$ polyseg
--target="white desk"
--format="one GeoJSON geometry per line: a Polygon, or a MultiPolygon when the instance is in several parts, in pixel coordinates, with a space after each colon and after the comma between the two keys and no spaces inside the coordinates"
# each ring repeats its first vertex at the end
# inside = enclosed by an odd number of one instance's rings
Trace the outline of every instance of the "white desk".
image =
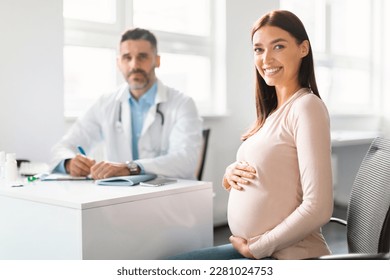
{"type": "Polygon", "coordinates": [[[157,259],[192,250],[213,245],[212,183],[180,180],[176,183],[160,187],[127,187],[99,186],[90,181],[44,182],[30,183],[23,187],[12,187],[0,182],[0,259],[157,259]]]}
{"type": "Polygon", "coordinates": [[[380,132],[376,131],[355,131],[342,130],[338,131],[332,131],[331,133],[332,147],[342,147],[347,146],[360,145],[371,144],[374,138],[378,137],[382,135],[380,132]]]}

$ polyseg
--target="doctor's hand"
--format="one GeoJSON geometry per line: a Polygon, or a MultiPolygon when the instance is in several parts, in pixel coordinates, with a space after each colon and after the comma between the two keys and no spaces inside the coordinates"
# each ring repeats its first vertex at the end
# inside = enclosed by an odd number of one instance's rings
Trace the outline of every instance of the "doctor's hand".
{"type": "Polygon", "coordinates": [[[91,167],[95,164],[95,160],[92,159],[80,154],[77,154],[74,158],[66,160],[65,165],[66,172],[73,176],[89,176],[91,167]]]}
{"type": "Polygon", "coordinates": [[[235,162],[227,167],[224,175],[222,184],[226,190],[231,190],[229,189],[234,188],[238,190],[241,190],[245,189],[241,186],[237,184],[239,183],[245,185],[249,184],[249,179],[254,179],[256,175],[256,171],[254,167],[250,166],[247,162],[239,161],[240,162],[235,162]]]}
{"type": "Polygon", "coordinates": [[[96,164],[91,167],[91,175],[93,179],[102,179],[111,177],[122,176],[126,176],[130,175],[130,172],[127,166],[127,164],[121,163],[110,162],[106,161],[103,161],[96,164]]]}
{"type": "Polygon", "coordinates": [[[246,258],[254,259],[254,257],[250,251],[249,248],[248,241],[240,237],[235,236],[231,235],[233,236],[230,236],[229,240],[234,248],[243,256],[246,258]]]}

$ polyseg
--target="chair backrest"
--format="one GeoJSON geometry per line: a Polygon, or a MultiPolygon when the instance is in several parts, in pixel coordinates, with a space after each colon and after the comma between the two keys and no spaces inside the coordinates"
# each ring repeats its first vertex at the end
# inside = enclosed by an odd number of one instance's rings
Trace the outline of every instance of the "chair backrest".
{"type": "Polygon", "coordinates": [[[201,153],[197,170],[196,175],[196,177],[199,181],[202,180],[203,174],[203,170],[204,168],[207,151],[209,138],[210,133],[210,129],[203,129],[202,133],[203,139],[201,151],[201,153]]]}
{"type": "Polygon", "coordinates": [[[390,251],[390,139],[376,138],[372,143],[360,166],[352,188],[347,214],[347,232],[348,248],[350,253],[381,253],[390,251]]]}

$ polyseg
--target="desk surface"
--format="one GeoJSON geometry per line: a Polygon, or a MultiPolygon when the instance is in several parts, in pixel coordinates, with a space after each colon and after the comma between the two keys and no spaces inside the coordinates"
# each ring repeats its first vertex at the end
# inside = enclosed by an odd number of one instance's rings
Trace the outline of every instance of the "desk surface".
{"type": "Polygon", "coordinates": [[[377,131],[353,131],[341,130],[339,131],[333,131],[331,132],[331,136],[332,146],[335,147],[348,146],[353,145],[370,144],[373,140],[375,138],[381,136],[381,133],[377,131]]]}
{"type": "Polygon", "coordinates": [[[102,206],[139,200],[190,191],[203,189],[211,187],[211,183],[199,181],[178,180],[178,182],[158,187],[132,186],[103,186],[94,184],[93,181],[65,181],[57,182],[51,181],[26,183],[23,187],[12,187],[4,183],[0,183],[0,195],[15,198],[78,209],[85,209],[102,206]]]}

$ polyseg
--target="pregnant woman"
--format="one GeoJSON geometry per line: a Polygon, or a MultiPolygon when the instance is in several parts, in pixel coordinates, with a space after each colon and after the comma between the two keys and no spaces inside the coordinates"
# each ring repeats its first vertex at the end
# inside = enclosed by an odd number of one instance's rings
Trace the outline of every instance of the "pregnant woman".
{"type": "Polygon", "coordinates": [[[264,15],[255,24],[251,34],[255,67],[256,71],[255,92],[257,117],[251,129],[242,137],[243,141],[237,153],[237,161],[227,167],[223,180],[223,187],[230,192],[228,206],[228,221],[231,232],[230,244],[200,250],[177,256],[176,259],[234,259],[238,258],[261,259],[265,258],[278,259],[305,259],[330,254],[329,249],[321,232],[321,227],[330,220],[333,209],[330,128],[328,111],[319,94],[315,78],[312,51],[308,36],[302,23],[292,12],[277,10],[264,15]]]}

